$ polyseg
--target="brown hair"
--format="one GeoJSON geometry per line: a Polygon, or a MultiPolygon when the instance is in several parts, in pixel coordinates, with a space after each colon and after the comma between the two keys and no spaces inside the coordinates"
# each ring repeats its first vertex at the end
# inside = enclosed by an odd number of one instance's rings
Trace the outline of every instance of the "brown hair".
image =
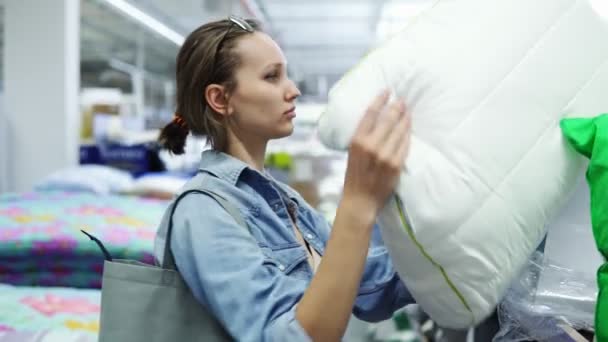
{"type": "MultiPolygon", "coordinates": [[[[176,117],[162,129],[159,138],[160,145],[175,154],[183,154],[188,132],[198,136],[207,136],[212,148],[216,150],[225,151],[227,143],[227,132],[221,115],[208,106],[204,94],[206,87],[210,84],[223,84],[230,93],[237,86],[234,77],[235,70],[240,66],[241,60],[234,50],[238,38],[250,33],[229,20],[225,19],[204,24],[189,34],[179,51],[176,61],[176,117]]],[[[260,31],[261,27],[258,21],[247,19],[247,23],[256,31],[260,31]]]]}

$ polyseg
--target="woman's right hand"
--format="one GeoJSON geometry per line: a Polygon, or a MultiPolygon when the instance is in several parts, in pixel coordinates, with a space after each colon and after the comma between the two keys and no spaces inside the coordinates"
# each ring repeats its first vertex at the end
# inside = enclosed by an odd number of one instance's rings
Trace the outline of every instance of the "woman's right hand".
{"type": "Polygon", "coordinates": [[[409,151],[411,127],[411,120],[406,111],[404,103],[401,99],[387,105],[390,93],[388,91],[384,91],[371,103],[359,124],[349,146],[348,161],[344,186],[344,200],[353,204],[360,210],[369,214],[368,218],[373,220],[384,205],[396,186],[402,168],[409,151]]]}
{"type": "Polygon", "coordinates": [[[323,258],[308,288],[297,306],[296,317],[304,329],[313,340],[334,341],[341,340],[347,326],[355,301],[365,268],[373,224],[378,213],[395,187],[408,151],[410,132],[410,121],[405,111],[405,104],[400,101],[387,105],[389,94],[386,92],[376,98],[367,110],[350,142],[343,197],[337,212],[323,258]],[[329,302],[333,303],[328,307],[329,302]]]}

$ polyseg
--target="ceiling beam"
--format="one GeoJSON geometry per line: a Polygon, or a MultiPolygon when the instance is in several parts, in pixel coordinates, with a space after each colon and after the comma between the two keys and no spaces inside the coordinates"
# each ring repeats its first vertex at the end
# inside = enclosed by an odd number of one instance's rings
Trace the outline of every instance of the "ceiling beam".
{"type": "Polygon", "coordinates": [[[179,19],[166,14],[165,12],[151,1],[149,0],[129,0],[137,4],[140,8],[153,17],[158,19],[166,25],[171,28],[184,35],[189,34],[189,29],[183,25],[181,25],[179,19]]]}

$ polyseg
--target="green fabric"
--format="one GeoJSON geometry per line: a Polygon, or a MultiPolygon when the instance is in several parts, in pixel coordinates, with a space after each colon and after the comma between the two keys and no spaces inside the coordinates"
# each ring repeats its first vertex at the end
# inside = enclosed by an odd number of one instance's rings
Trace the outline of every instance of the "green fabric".
{"type": "MultiPolygon", "coordinates": [[[[592,118],[581,118],[563,119],[560,125],[566,138],[575,150],[587,157],[590,161],[586,175],[591,194],[591,214],[593,231],[597,247],[606,261],[608,260],[608,113],[592,118]]],[[[598,269],[597,277],[599,290],[596,308],[595,325],[597,341],[608,342],[608,261],[598,269]]]]}

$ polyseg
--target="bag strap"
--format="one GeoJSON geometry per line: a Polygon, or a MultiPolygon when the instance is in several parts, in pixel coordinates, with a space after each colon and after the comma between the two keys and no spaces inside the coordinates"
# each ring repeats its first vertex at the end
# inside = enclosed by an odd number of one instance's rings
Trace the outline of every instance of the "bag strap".
{"type": "Polygon", "coordinates": [[[166,269],[177,270],[174,257],[170,247],[171,235],[173,228],[173,223],[172,219],[178,203],[182,198],[189,194],[194,193],[204,194],[211,197],[221,205],[238,224],[240,226],[248,229],[248,227],[237,208],[230,203],[227,199],[217,193],[205,188],[201,189],[196,189],[188,190],[180,194],[174,202],[169,216],[167,233],[163,257],[162,268],[166,269]]]}

